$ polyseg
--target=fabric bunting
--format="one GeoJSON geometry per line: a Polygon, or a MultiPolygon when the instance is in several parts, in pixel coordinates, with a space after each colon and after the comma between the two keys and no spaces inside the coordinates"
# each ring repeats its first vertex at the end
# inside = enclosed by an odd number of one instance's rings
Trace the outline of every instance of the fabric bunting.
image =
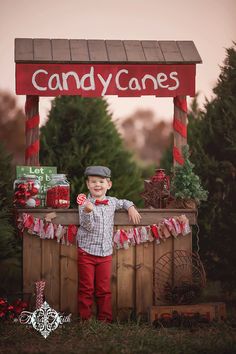
{"type": "MultiPolygon", "coordinates": [[[[188,218],[184,215],[177,216],[163,219],[159,223],[145,226],[141,226],[125,229],[121,229],[114,231],[114,238],[113,240],[115,249],[120,249],[122,248],[127,249],[131,246],[138,245],[145,242],[151,242],[155,241],[157,245],[165,241],[172,236],[176,238],[181,235],[185,236],[191,232],[188,218]]],[[[42,239],[54,239],[59,243],[66,245],[75,245],[78,227],[72,224],[67,226],[59,224],[54,224],[46,218],[42,219],[33,217],[31,214],[23,213],[17,218],[17,227],[22,233],[26,231],[30,234],[40,237],[42,239]]]]}

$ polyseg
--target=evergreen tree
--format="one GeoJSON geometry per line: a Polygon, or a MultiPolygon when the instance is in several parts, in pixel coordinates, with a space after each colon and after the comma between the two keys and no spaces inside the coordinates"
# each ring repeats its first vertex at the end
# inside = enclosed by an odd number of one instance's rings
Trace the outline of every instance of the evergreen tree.
{"type": "Polygon", "coordinates": [[[71,195],[72,205],[75,206],[76,195],[81,192],[88,192],[84,182],[84,170],[87,165],[105,165],[112,169],[113,186],[109,195],[114,195],[120,198],[126,198],[132,200],[139,206],[141,201],[140,195],[143,185],[141,178],[141,172],[133,160],[131,154],[124,149],[121,139],[119,135],[108,111],[108,105],[104,99],[90,98],[82,98],[78,96],[65,96],[54,99],[47,123],[41,129],[41,134],[40,163],[43,165],[50,165],[57,166],[59,173],[66,173],[71,185],[71,195]]]}
{"type": "MultiPolygon", "coordinates": [[[[236,210],[235,206],[236,194],[236,183],[235,179],[236,175],[236,52],[235,45],[231,48],[227,49],[227,55],[216,86],[214,89],[215,97],[211,101],[207,101],[203,110],[200,110],[197,103],[197,98],[193,101],[190,113],[188,115],[188,143],[190,147],[190,159],[195,165],[194,170],[201,180],[204,188],[208,190],[208,200],[200,205],[198,217],[198,221],[200,228],[200,252],[207,271],[208,277],[214,280],[220,280],[230,291],[236,286],[236,267],[235,258],[236,240],[235,236],[236,224],[236,210]]],[[[165,158],[164,164],[169,167],[169,159],[165,158]]]]}
{"type": "Polygon", "coordinates": [[[189,116],[189,136],[188,140],[191,147],[192,154],[191,157],[195,165],[196,172],[198,173],[209,192],[208,203],[203,203],[199,211],[199,222],[201,233],[201,245],[202,253],[205,259],[209,276],[213,279],[221,280],[227,288],[232,289],[236,284],[236,275],[235,256],[236,240],[235,236],[236,222],[236,210],[235,206],[236,194],[236,183],[235,179],[236,175],[236,52],[235,46],[227,50],[227,56],[216,86],[213,90],[216,96],[214,99],[206,103],[204,112],[197,109],[189,116]]]}
{"type": "Polygon", "coordinates": [[[0,169],[1,173],[0,182],[0,261],[14,254],[13,243],[14,245],[14,229],[12,225],[11,214],[10,210],[12,209],[12,175],[11,158],[6,154],[5,150],[0,143],[0,169]]]}
{"type": "Polygon", "coordinates": [[[203,188],[199,176],[193,171],[194,165],[189,159],[189,146],[185,145],[182,149],[182,153],[184,158],[184,164],[180,166],[175,166],[173,176],[171,180],[171,193],[175,198],[185,201],[194,200],[198,206],[202,200],[207,200],[207,192],[203,188]]]}

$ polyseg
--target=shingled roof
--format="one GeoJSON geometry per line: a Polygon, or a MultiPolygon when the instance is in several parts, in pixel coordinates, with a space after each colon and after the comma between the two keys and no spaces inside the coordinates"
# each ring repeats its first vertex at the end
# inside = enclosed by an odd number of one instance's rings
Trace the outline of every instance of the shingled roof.
{"type": "Polygon", "coordinates": [[[193,41],[163,41],[145,40],[141,41],[137,40],[96,40],[74,39],[43,39],[17,38],[15,41],[15,62],[18,63],[26,62],[31,63],[117,63],[161,64],[190,64],[203,63],[193,41]]]}

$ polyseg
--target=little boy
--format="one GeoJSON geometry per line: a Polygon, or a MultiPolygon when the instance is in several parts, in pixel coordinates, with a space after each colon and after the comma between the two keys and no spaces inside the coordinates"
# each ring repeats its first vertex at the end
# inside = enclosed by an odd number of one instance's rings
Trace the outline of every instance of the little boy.
{"type": "Polygon", "coordinates": [[[112,322],[111,292],[110,288],[113,244],[113,235],[114,215],[116,210],[124,208],[128,211],[129,218],[135,225],[140,222],[141,217],[132,202],[124,199],[120,200],[116,198],[106,196],[106,192],[112,187],[111,176],[111,172],[108,167],[100,166],[90,166],[86,168],[85,173],[87,186],[90,193],[88,198],[82,206],[79,206],[80,225],[77,236],[78,246],[79,287],[79,296],[78,307],[80,318],[85,321],[91,317],[91,311],[94,293],[97,300],[98,320],[108,322],[112,322]]]}

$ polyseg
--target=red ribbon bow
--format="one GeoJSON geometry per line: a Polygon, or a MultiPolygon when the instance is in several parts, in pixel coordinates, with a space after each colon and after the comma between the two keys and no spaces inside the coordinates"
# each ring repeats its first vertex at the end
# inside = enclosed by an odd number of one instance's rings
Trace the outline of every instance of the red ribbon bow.
{"type": "Polygon", "coordinates": [[[95,203],[95,205],[99,205],[103,204],[104,205],[108,205],[109,201],[110,200],[96,200],[95,203]]]}

